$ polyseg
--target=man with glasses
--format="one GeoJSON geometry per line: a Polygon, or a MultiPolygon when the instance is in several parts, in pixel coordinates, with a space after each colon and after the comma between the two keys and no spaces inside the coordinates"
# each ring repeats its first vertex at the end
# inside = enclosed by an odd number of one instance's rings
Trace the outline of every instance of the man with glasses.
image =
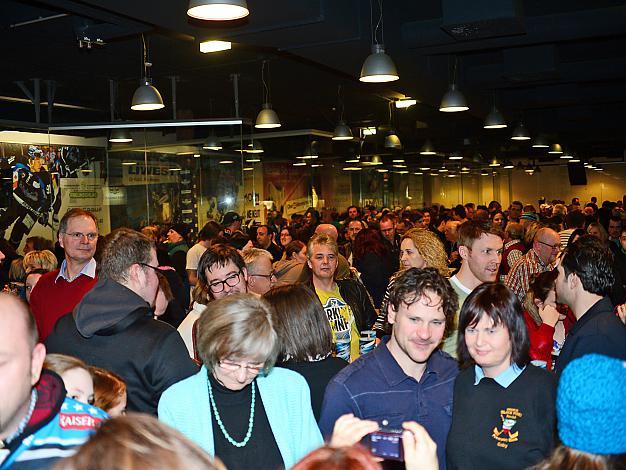
{"type": "Polygon", "coordinates": [[[269,291],[274,285],[276,281],[276,277],[272,265],[272,254],[265,250],[257,248],[250,248],[243,251],[242,255],[245,262],[248,274],[248,292],[262,295],[269,291]]]}
{"type": "Polygon", "coordinates": [[[210,299],[219,299],[235,293],[244,293],[248,292],[248,272],[245,261],[236,249],[228,245],[222,244],[216,244],[208,248],[202,256],[198,265],[198,276],[203,286],[206,286],[208,295],[210,299]]]}
{"type": "Polygon", "coordinates": [[[98,237],[97,219],[93,213],[76,207],[67,212],[60,221],[58,236],[58,240],[65,253],[65,257],[60,268],[42,276],[31,294],[30,303],[31,309],[35,318],[41,341],[45,340],[60,317],[72,311],[86,293],[92,289],[96,282],[96,262],[93,257],[95,253],[98,237]]]}
{"type": "Polygon", "coordinates": [[[538,230],[533,240],[533,245],[531,249],[513,265],[505,279],[505,285],[511,289],[518,297],[522,302],[529,289],[530,283],[535,275],[544,272],[554,269],[554,263],[561,248],[561,243],[559,233],[549,228],[545,227],[538,230]]]}
{"type": "Polygon", "coordinates": [[[196,373],[198,369],[189,356],[183,340],[173,327],[163,322],[154,320],[152,307],[159,287],[158,266],[154,243],[142,233],[125,228],[115,230],[105,237],[102,250],[98,281],[71,313],[60,318],[46,342],[47,352],[65,354],[77,357],[89,364],[115,372],[123,378],[127,386],[128,410],[156,414],[160,394],[171,385],[196,373]]]}

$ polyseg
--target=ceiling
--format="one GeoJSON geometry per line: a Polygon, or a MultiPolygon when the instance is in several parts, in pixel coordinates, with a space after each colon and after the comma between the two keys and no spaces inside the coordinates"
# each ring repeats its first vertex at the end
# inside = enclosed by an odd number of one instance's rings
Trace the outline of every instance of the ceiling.
{"type": "MultiPolygon", "coordinates": [[[[338,118],[338,85],[342,87],[345,118],[352,127],[389,124],[388,100],[410,95],[420,102],[408,109],[394,111],[393,120],[407,155],[415,155],[428,137],[440,153],[458,152],[486,163],[494,156],[543,162],[559,161],[525,143],[510,141],[511,130],[521,118],[533,136],[540,133],[589,159],[623,161],[626,144],[626,1],[464,0],[387,0],[384,4],[384,42],[399,71],[400,80],[385,84],[366,84],[358,81],[359,70],[371,47],[370,1],[358,0],[248,0],[250,17],[230,23],[212,24],[191,19],[186,14],[187,0],[3,0],[0,33],[5,67],[0,78],[0,121],[36,121],[33,104],[6,100],[27,97],[17,81],[32,94],[36,77],[40,80],[42,102],[47,100],[48,85],[54,90],[53,123],[110,121],[109,82],[114,80],[119,90],[114,117],[131,120],[173,119],[172,77],[176,77],[176,117],[185,119],[235,116],[232,74],[239,74],[239,115],[254,120],[262,101],[261,62],[269,59],[272,104],[283,124],[282,130],[309,129],[332,130],[338,118]],[[141,34],[150,46],[151,74],[166,103],[166,109],[149,113],[130,111],[130,101],[141,75],[141,34]],[[468,100],[470,111],[460,113],[440,113],[438,104],[450,81],[454,62],[458,63],[457,84],[468,100]],[[485,130],[482,125],[494,99],[510,125],[506,130],[485,130]],[[200,54],[199,41],[212,38],[232,40],[233,50],[211,54],[200,54]],[[100,39],[105,44],[79,47],[79,38],[100,39]]],[[[343,155],[359,148],[355,143],[333,144],[329,140],[323,147],[329,156],[343,155]]],[[[379,151],[382,142],[379,136],[366,144],[368,151],[379,151]]],[[[39,122],[46,124],[50,117],[44,105],[39,122]]],[[[378,0],[373,0],[374,24],[378,15],[378,0]]],[[[292,151],[277,146],[274,153],[285,155],[292,151]]]]}

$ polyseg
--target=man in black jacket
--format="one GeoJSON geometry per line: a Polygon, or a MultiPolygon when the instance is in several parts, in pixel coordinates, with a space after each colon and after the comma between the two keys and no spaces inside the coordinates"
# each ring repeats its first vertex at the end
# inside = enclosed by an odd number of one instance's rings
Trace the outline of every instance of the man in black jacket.
{"type": "Polygon", "coordinates": [[[312,236],[307,246],[307,263],[311,273],[311,283],[323,306],[333,331],[333,337],[336,344],[345,345],[337,354],[346,360],[353,361],[359,357],[359,342],[360,332],[371,329],[376,318],[376,314],[371,300],[365,288],[359,281],[352,279],[335,280],[338,263],[338,248],[336,240],[327,234],[322,233],[312,236]]]}
{"type": "Polygon", "coordinates": [[[98,282],[71,313],[61,318],[46,342],[48,352],[65,354],[78,357],[89,364],[110,370],[121,376],[127,384],[128,410],[156,414],[158,401],[163,391],[173,384],[197,372],[197,367],[190,358],[181,337],[175,329],[166,323],[153,319],[152,305],[155,299],[158,287],[156,250],[153,242],[141,233],[120,227],[105,238],[102,254],[98,282]]]}
{"type": "Polygon", "coordinates": [[[626,327],[614,313],[614,307],[609,297],[614,281],[614,274],[611,257],[606,246],[595,237],[587,235],[580,238],[565,251],[558,266],[558,276],[556,282],[557,301],[568,305],[576,317],[577,321],[568,334],[556,364],[556,374],[560,375],[569,362],[586,354],[595,353],[626,360],[626,327]]]}

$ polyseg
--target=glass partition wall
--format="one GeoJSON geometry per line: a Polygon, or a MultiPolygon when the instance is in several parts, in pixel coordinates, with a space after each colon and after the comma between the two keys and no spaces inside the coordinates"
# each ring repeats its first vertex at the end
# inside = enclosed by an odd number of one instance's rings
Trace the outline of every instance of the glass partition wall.
{"type": "MultiPolygon", "coordinates": [[[[485,205],[495,198],[506,207],[514,199],[535,203],[541,198],[568,200],[575,196],[588,201],[593,195],[602,200],[621,200],[626,176],[626,165],[623,161],[603,165],[600,170],[586,169],[587,185],[573,186],[569,185],[567,163],[546,165],[534,174],[515,169],[500,169],[450,176],[437,171],[418,171],[417,165],[407,159],[408,168],[374,167],[361,164],[349,167],[334,146],[316,159],[304,159],[284,149],[284,133],[256,133],[248,121],[207,120],[194,123],[179,122],[150,123],[149,127],[135,123],[128,130],[133,142],[109,143],[111,129],[96,125],[0,132],[0,232],[17,247],[23,247],[27,237],[40,235],[54,241],[61,216],[75,206],[95,212],[103,234],[122,226],[137,228],[152,223],[167,225],[178,222],[189,223],[194,233],[209,220],[220,221],[226,212],[235,211],[244,218],[246,224],[264,223],[271,211],[280,211],[285,218],[314,206],[330,222],[334,212],[341,213],[350,205],[417,209],[437,203],[450,207],[460,203],[472,202],[485,205]]],[[[307,130],[298,135],[298,145],[310,137],[307,130]]]]}

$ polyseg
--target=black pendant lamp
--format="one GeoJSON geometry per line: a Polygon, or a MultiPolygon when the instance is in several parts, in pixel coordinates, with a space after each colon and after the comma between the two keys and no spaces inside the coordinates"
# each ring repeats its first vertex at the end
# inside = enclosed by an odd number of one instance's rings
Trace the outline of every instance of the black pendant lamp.
{"type": "MultiPolygon", "coordinates": [[[[363,82],[372,83],[380,83],[398,80],[399,76],[395,65],[392,59],[385,53],[384,42],[384,34],[383,15],[382,0],[379,0],[378,3],[380,11],[380,15],[375,28],[372,29],[372,53],[367,57],[362,66],[359,80],[363,82]],[[379,27],[380,29],[381,42],[378,41],[379,27]]],[[[373,25],[373,15],[372,0],[370,0],[370,16],[371,22],[373,25]]]]}
{"type": "Polygon", "coordinates": [[[255,124],[255,127],[261,129],[269,129],[281,127],[281,123],[276,112],[272,108],[270,101],[270,94],[269,77],[267,83],[265,77],[265,70],[267,66],[269,76],[269,64],[265,59],[262,63],[261,77],[263,88],[263,103],[261,111],[258,113],[255,124]]]}
{"type": "Polygon", "coordinates": [[[164,108],[163,100],[157,88],[152,85],[152,82],[149,76],[149,69],[152,65],[152,63],[148,61],[148,53],[147,48],[143,34],[141,35],[142,43],[142,52],[143,62],[142,67],[143,75],[140,86],[135,91],[132,98],[131,108],[132,110],[141,111],[156,110],[164,108]]]}

